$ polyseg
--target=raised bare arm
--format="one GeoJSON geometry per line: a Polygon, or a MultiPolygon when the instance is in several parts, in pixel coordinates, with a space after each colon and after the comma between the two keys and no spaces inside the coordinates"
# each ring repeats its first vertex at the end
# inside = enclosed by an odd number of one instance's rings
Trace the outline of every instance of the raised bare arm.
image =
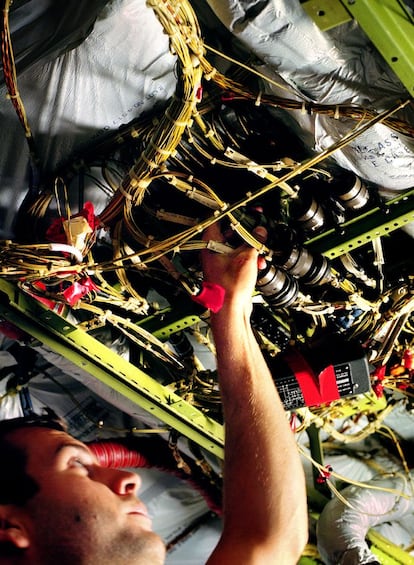
{"type": "MultiPolygon", "coordinates": [[[[211,324],[217,352],[217,363],[225,424],[224,499],[224,520],[222,536],[207,565],[263,565],[267,564],[288,565],[296,564],[305,545],[308,533],[305,484],[303,470],[292,431],[270,373],[250,326],[251,300],[257,276],[258,252],[245,244],[228,255],[203,251],[203,265],[205,280],[221,285],[226,292],[223,306],[219,312],[211,315],[211,324]]],[[[206,230],[204,238],[208,240],[225,241],[217,224],[206,230]]]]}

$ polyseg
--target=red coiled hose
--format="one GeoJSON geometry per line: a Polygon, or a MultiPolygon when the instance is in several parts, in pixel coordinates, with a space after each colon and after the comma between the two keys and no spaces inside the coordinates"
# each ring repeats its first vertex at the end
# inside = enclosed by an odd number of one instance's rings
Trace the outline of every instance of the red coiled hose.
{"type": "Polygon", "coordinates": [[[125,468],[129,467],[136,468],[151,467],[151,466],[146,457],[137,451],[129,448],[120,443],[109,441],[104,442],[96,442],[92,443],[88,446],[92,452],[97,458],[99,462],[103,467],[120,468],[125,468]]]}

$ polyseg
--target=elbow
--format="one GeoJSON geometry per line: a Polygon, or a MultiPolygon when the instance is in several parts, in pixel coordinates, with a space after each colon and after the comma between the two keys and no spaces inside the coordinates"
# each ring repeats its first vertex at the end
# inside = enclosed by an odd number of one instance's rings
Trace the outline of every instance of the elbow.
{"type": "Polygon", "coordinates": [[[309,534],[308,527],[308,523],[306,519],[302,527],[299,528],[298,534],[295,546],[292,550],[296,552],[296,562],[299,560],[308,542],[309,534]]]}
{"type": "Polygon", "coordinates": [[[308,531],[306,530],[295,527],[295,529],[289,532],[286,532],[286,538],[280,545],[277,551],[274,552],[274,556],[278,555],[278,562],[287,565],[296,565],[302,556],[308,541],[308,531]]]}
{"type": "Polygon", "coordinates": [[[286,552],[291,556],[291,562],[296,564],[299,560],[308,542],[309,534],[307,512],[301,512],[300,514],[296,514],[295,519],[286,530],[284,536],[286,552]]]}
{"type": "Polygon", "coordinates": [[[302,556],[308,541],[308,530],[306,529],[295,526],[292,530],[286,531],[284,537],[275,544],[273,548],[268,554],[268,559],[258,560],[257,563],[280,563],[284,565],[297,565],[297,564],[302,556]],[[271,554],[271,560],[269,558],[271,554]]]}
{"type": "Polygon", "coordinates": [[[261,548],[264,552],[260,559],[253,563],[283,563],[283,565],[296,565],[299,561],[303,553],[308,542],[309,533],[308,528],[308,518],[307,513],[301,514],[299,517],[296,513],[296,520],[285,524],[285,527],[279,529],[278,533],[269,534],[266,540],[256,544],[256,547],[261,548]],[[267,560],[262,557],[267,556],[267,560]],[[272,559],[268,558],[272,555],[272,559]]]}

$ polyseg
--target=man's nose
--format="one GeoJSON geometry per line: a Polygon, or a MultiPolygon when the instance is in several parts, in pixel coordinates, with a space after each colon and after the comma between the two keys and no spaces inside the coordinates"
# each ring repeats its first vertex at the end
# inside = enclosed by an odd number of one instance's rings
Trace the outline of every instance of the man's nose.
{"type": "Polygon", "coordinates": [[[131,494],[136,495],[140,487],[142,481],[138,474],[131,471],[107,468],[103,468],[101,467],[98,472],[99,478],[104,483],[116,494],[121,495],[131,494]]]}

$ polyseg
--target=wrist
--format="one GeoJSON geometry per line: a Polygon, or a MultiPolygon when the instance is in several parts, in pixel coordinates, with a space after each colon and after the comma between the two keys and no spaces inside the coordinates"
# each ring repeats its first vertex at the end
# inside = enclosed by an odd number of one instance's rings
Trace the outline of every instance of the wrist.
{"type": "Polygon", "coordinates": [[[226,295],[226,299],[218,312],[210,312],[210,321],[212,328],[225,325],[234,328],[236,323],[243,326],[247,325],[250,326],[250,319],[252,308],[251,300],[244,300],[232,299],[232,297],[226,295]]]}

